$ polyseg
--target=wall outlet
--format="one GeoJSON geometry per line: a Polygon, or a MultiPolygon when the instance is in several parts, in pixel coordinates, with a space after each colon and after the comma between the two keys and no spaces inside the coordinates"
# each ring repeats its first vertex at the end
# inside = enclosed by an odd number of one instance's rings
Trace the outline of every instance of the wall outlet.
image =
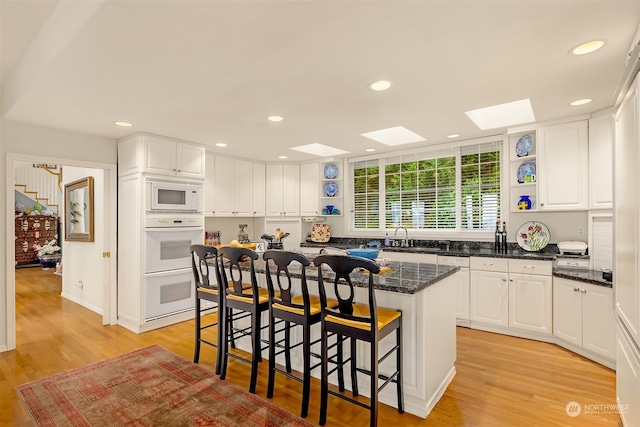
{"type": "Polygon", "coordinates": [[[584,227],[579,226],[578,228],[577,226],[577,235],[580,236],[584,236],[584,227]]]}
{"type": "Polygon", "coordinates": [[[83,284],[82,280],[81,280],[77,282],[76,285],[79,289],[83,289],[83,284]]]}

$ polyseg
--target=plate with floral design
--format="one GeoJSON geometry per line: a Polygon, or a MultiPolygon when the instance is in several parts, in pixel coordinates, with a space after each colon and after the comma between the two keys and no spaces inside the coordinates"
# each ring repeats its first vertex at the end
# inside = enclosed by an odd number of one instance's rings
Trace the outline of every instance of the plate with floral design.
{"type": "Polygon", "coordinates": [[[531,221],[523,224],[517,229],[516,240],[519,246],[524,250],[532,252],[540,251],[546,247],[550,239],[550,233],[546,225],[537,221],[531,221]]]}

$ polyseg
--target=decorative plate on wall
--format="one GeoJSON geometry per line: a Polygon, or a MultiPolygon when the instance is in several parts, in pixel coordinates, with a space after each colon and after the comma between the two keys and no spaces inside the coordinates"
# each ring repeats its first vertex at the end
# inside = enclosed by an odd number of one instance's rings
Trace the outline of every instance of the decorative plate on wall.
{"type": "Polygon", "coordinates": [[[527,134],[520,137],[517,142],[515,147],[516,153],[518,157],[523,157],[528,155],[533,145],[533,140],[531,136],[527,134]]]}
{"type": "Polygon", "coordinates": [[[330,197],[334,197],[337,193],[338,189],[338,187],[336,183],[332,181],[330,181],[325,184],[324,188],[326,196],[330,197]]]}
{"type": "Polygon", "coordinates": [[[324,176],[328,179],[334,179],[337,177],[338,173],[338,167],[334,164],[327,164],[324,168],[324,176]]]}
{"type": "Polygon", "coordinates": [[[525,162],[520,165],[517,170],[517,179],[518,183],[524,183],[525,181],[525,175],[534,175],[536,172],[536,166],[535,162],[525,162]]]}
{"type": "Polygon", "coordinates": [[[329,241],[330,237],[330,228],[328,224],[323,224],[317,223],[313,225],[311,231],[311,241],[319,243],[325,243],[329,241]]]}
{"type": "Polygon", "coordinates": [[[531,221],[523,224],[518,228],[516,235],[516,239],[519,246],[524,250],[533,252],[540,251],[546,247],[550,239],[550,234],[548,228],[543,223],[535,221],[531,221]]]}

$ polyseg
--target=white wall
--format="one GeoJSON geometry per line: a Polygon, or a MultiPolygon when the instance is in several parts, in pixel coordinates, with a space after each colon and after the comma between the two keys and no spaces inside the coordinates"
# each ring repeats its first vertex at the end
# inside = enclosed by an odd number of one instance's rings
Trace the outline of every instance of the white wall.
{"type": "MultiPolygon", "coordinates": [[[[11,181],[13,177],[7,177],[7,153],[16,153],[42,157],[43,161],[50,158],[59,159],[70,159],[69,164],[80,166],[76,163],[89,162],[115,166],[117,162],[117,140],[109,138],[3,120],[0,120],[0,161],[2,172],[0,176],[0,225],[0,242],[7,242],[7,221],[13,218],[13,202],[8,207],[6,194],[7,180],[11,181]]],[[[0,248],[0,260],[5,260],[0,277],[0,351],[6,350],[14,333],[13,328],[9,329],[14,319],[14,307],[13,282],[10,287],[7,281],[7,276],[13,278],[13,272],[15,265],[15,261],[6,257],[6,245],[2,244],[0,248]],[[8,290],[12,291],[11,302],[7,298],[8,290]]]]}
{"type": "MultiPolygon", "coordinates": [[[[63,170],[63,185],[90,176],[94,177],[94,220],[95,238],[93,242],[64,241],[62,255],[63,278],[62,283],[62,296],[84,306],[100,314],[103,314],[105,276],[108,275],[108,267],[102,257],[103,248],[108,247],[103,230],[109,226],[105,214],[104,171],[100,169],[71,167],[67,166],[63,170]],[[81,282],[82,286],[77,285],[81,282]]],[[[63,208],[62,218],[67,218],[63,208]]],[[[63,237],[65,232],[63,227],[63,237]]]]}

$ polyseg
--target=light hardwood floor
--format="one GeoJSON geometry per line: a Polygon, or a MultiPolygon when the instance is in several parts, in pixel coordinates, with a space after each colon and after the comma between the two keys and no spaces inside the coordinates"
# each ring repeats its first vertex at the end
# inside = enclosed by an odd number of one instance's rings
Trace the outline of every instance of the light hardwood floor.
{"type": "MultiPolygon", "coordinates": [[[[574,401],[582,405],[615,405],[615,372],[554,345],[462,328],[457,328],[457,375],[442,398],[426,420],[407,414],[399,415],[395,409],[381,405],[379,426],[616,426],[620,425],[620,416],[604,409],[572,418],[565,411],[567,403],[574,401]]],[[[33,424],[13,388],[18,385],[156,343],[186,358],[192,359],[194,321],[187,322],[138,335],[118,326],[101,326],[101,316],[60,297],[61,277],[37,268],[16,270],[17,350],[0,354],[0,426],[29,426],[33,424]]],[[[330,396],[327,426],[368,426],[368,411],[330,396]]],[[[278,374],[273,402],[296,414],[300,411],[301,385],[278,374]]],[[[249,366],[231,358],[227,379],[243,388],[248,388],[249,366]]],[[[313,380],[308,422],[318,424],[319,381],[313,380]]],[[[266,399],[267,363],[261,363],[257,394],[266,399]]],[[[200,364],[214,371],[215,349],[203,348],[200,364]]]]}

